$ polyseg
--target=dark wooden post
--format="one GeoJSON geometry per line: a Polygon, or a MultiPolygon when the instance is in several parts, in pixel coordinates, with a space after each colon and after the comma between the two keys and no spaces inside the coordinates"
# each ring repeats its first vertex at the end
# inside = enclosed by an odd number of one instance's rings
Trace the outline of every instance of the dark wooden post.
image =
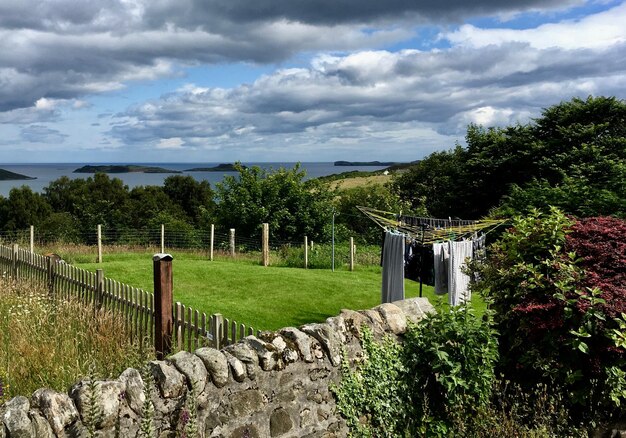
{"type": "Polygon", "coordinates": [[[173,293],[172,256],[168,254],[161,253],[153,255],[153,261],[155,312],[155,347],[157,359],[161,360],[171,352],[171,348],[173,328],[173,293]]]}

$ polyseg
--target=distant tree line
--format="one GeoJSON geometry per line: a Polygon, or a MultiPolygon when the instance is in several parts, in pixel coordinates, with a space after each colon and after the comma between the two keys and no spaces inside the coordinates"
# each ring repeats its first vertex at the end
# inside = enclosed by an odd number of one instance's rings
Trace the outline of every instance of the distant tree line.
{"type": "Polygon", "coordinates": [[[466,147],[458,145],[451,150],[432,153],[385,184],[373,184],[341,190],[331,189],[331,178],[305,180],[306,173],[300,168],[264,170],[258,167],[234,166],[239,175],[226,177],[212,188],[208,182],[181,175],[169,176],[162,186],[141,186],[130,189],[119,179],[100,173],[86,179],[60,178],[50,183],[40,195],[26,186],[12,189],[8,197],[0,197],[0,231],[24,230],[33,224],[41,232],[55,235],[58,239],[73,240],[93,233],[98,223],[111,231],[158,229],[162,223],[170,229],[182,230],[207,229],[211,223],[224,228],[236,228],[239,236],[258,237],[261,232],[260,223],[270,223],[271,239],[275,241],[300,241],[304,235],[319,242],[330,240],[332,217],[335,213],[335,233],[341,240],[353,235],[360,242],[379,242],[381,232],[354,207],[361,205],[400,213],[439,217],[479,218],[487,215],[505,217],[526,213],[534,209],[547,210],[549,206],[556,206],[566,213],[581,217],[609,215],[626,217],[626,103],[613,97],[590,97],[585,100],[575,98],[544,110],[541,116],[530,123],[500,128],[468,127],[466,147]]]}

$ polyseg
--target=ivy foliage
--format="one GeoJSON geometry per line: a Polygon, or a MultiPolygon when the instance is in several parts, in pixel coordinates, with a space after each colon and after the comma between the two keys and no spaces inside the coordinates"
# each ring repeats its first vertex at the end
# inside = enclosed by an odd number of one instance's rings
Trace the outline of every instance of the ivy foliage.
{"type": "Polygon", "coordinates": [[[494,381],[494,369],[497,358],[497,346],[490,318],[479,319],[470,308],[464,307],[433,315],[408,328],[403,345],[387,338],[381,343],[375,342],[370,331],[364,327],[362,341],[364,352],[364,361],[354,371],[350,369],[345,359],[342,367],[343,377],[340,386],[334,388],[339,410],[346,419],[354,437],[372,437],[449,436],[460,417],[471,415],[488,403],[494,381]]]}

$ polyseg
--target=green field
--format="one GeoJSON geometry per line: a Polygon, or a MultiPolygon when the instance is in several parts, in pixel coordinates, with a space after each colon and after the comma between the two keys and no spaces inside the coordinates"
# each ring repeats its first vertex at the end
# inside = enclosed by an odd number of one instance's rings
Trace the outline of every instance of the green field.
{"type": "MultiPolygon", "coordinates": [[[[233,260],[226,258],[210,261],[201,255],[185,253],[173,253],[174,300],[207,314],[216,313],[261,330],[273,330],[288,326],[298,326],[305,323],[322,321],[331,316],[337,315],[341,309],[346,308],[357,310],[370,308],[380,304],[381,268],[376,266],[359,267],[353,272],[341,269],[334,272],[324,269],[309,269],[278,267],[264,267],[254,260],[233,260]]],[[[75,263],[75,265],[93,271],[98,268],[103,268],[106,277],[151,291],[153,290],[152,261],[150,254],[121,253],[105,255],[103,264],[87,263],[75,263]]],[[[406,279],[405,288],[407,297],[418,296],[419,284],[406,279]]],[[[432,287],[424,286],[423,293],[434,305],[438,301],[432,287]]],[[[479,310],[485,306],[476,297],[474,301],[479,310]]]]}

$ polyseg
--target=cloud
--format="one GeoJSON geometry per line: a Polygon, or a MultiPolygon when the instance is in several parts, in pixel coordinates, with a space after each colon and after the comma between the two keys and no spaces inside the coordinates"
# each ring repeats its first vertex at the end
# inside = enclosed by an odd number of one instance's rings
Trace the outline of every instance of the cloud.
{"type": "Polygon", "coordinates": [[[215,63],[246,61],[261,63],[283,62],[298,53],[322,51],[354,51],[387,45],[414,37],[414,25],[435,20],[444,23],[458,21],[465,17],[481,14],[499,14],[532,9],[566,8],[579,4],[583,0],[485,0],[469,2],[460,0],[425,1],[394,0],[383,2],[376,0],[362,0],[356,8],[353,2],[330,0],[295,1],[289,0],[261,0],[253,2],[238,0],[223,2],[212,0],[97,0],[86,2],[71,0],[21,0],[16,2],[0,2],[0,112],[30,107],[40,99],[75,99],[90,94],[120,89],[131,81],[150,80],[178,75],[184,66],[215,63]]]}
{"type": "Polygon", "coordinates": [[[117,122],[109,133],[125,144],[157,143],[163,138],[181,138],[187,146],[214,147],[217,143],[227,148],[237,143],[251,145],[258,142],[281,144],[288,137],[294,144],[363,142],[398,143],[408,141],[407,132],[422,136],[428,131],[445,135],[462,135],[469,123],[499,126],[526,122],[546,107],[574,96],[586,97],[591,94],[622,95],[626,80],[626,42],[617,42],[602,48],[537,48],[526,42],[507,42],[475,47],[462,44],[446,50],[430,51],[406,50],[398,52],[380,51],[365,51],[343,56],[320,55],[306,68],[281,69],[252,83],[228,89],[186,86],[176,92],[134,107],[116,117],[117,122]]]}
{"type": "Polygon", "coordinates": [[[47,143],[54,144],[63,143],[67,136],[59,131],[42,125],[30,125],[21,129],[20,136],[25,141],[33,143],[47,143]]]}
{"type": "Polygon", "coordinates": [[[626,2],[606,11],[575,20],[570,20],[558,23],[550,23],[541,25],[535,28],[527,29],[482,29],[467,24],[452,32],[442,33],[441,38],[446,39],[456,46],[463,46],[475,48],[510,42],[528,43],[532,48],[545,49],[557,47],[565,49],[594,48],[603,48],[615,44],[626,42],[626,2]]]}

